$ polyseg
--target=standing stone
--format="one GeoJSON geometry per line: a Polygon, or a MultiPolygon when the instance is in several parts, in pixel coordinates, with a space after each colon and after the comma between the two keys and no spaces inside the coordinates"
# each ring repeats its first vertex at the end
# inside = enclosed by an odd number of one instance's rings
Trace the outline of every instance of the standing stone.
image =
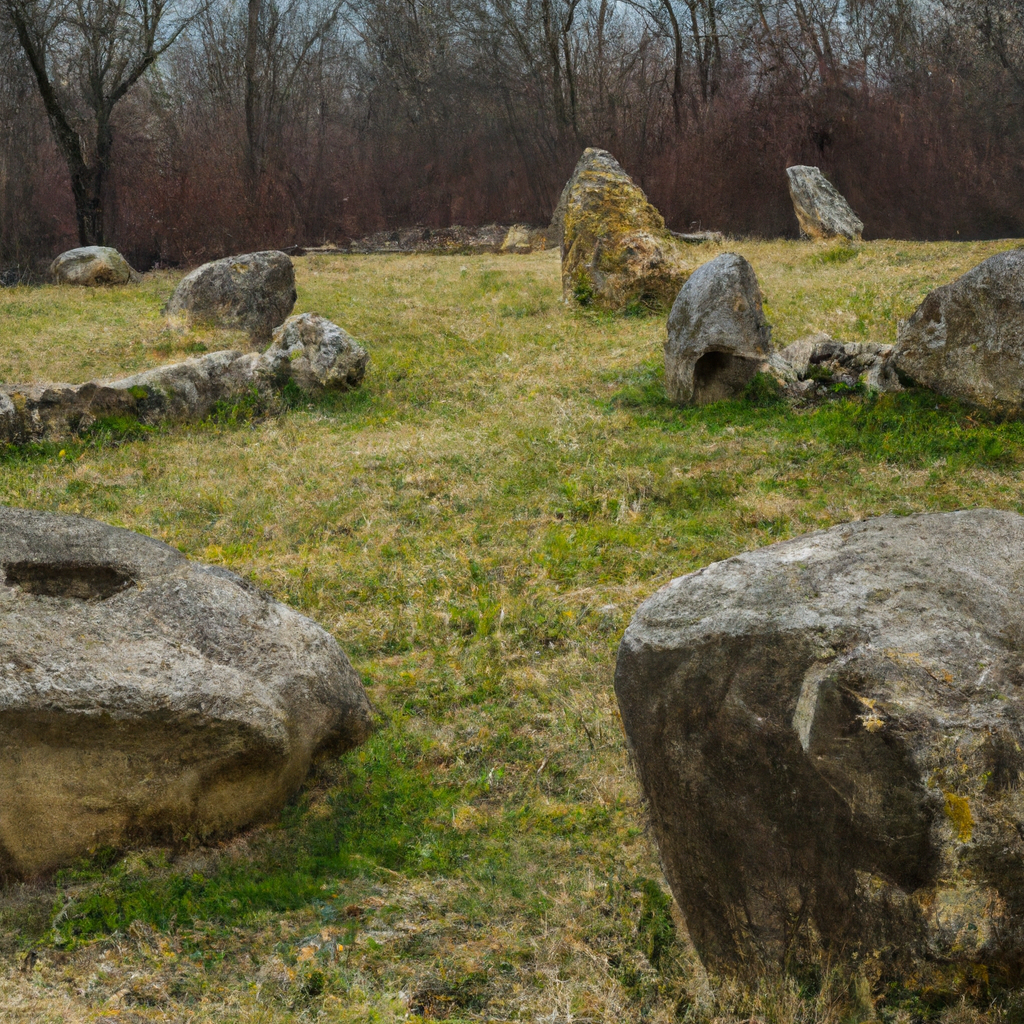
{"type": "Polygon", "coordinates": [[[50,274],[56,283],[91,287],[103,285],[126,284],[140,277],[115,248],[100,246],[88,246],[69,250],[59,255],[50,265],[50,274]]]}
{"type": "Polygon", "coordinates": [[[220,327],[242,329],[248,332],[254,344],[264,346],[270,341],[273,330],[284,322],[293,308],[297,297],[293,263],[287,255],[278,251],[265,251],[229,257],[202,265],[183,278],[169,300],[165,310],[168,317],[220,327]]]}
{"type": "Polygon", "coordinates": [[[929,293],[909,319],[900,324],[892,360],[899,375],[907,381],[1000,415],[1017,415],[1024,409],[1024,249],[1019,248],[992,256],[956,280],[929,293]]]}
{"type": "Polygon", "coordinates": [[[679,291],[669,316],[665,346],[665,377],[668,396],[675,404],[703,404],[740,396],[753,376],[766,368],[766,362],[772,354],[771,329],[764,316],[759,285],[753,268],[741,255],[725,253],[697,268],[679,291]]]}
{"type": "Polygon", "coordinates": [[[586,150],[567,189],[562,247],[562,284],[564,297],[582,304],[617,310],[635,302],[650,306],[669,306],[692,269],[683,245],[666,229],[662,216],[611,155],[604,150],[586,150]]]}
{"type": "Polygon", "coordinates": [[[815,239],[828,239],[840,237],[860,241],[864,226],[845,199],[817,167],[802,165],[787,167],[789,189],[802,235],[815,239]]]}
{"type": "Polygon", "coordinates": [[[856,964],[870,983],[888,979],[942,992],[972,977],[1012,982],[1024,959],[1024,516],[981,509],[850,523],[730,558],[673,581],[638,608],[620,646],[614,685],[626,733],[649,804],[662,862],[697,949],[709,970],[747,973],[826,962],[856,964]]]}
{"type": "Polygon", "coordinates": [[[335,640],[315,623],[223,568],[195,564],[159,541],[88,519],[0,507],[0,876],[31,877],[63,865],[99,847],[125,847],[187,837],[204,840],[274,816],[301,785],[314,756],[356,747],[370,735],[371,709],[359,679],[335,640]]]}

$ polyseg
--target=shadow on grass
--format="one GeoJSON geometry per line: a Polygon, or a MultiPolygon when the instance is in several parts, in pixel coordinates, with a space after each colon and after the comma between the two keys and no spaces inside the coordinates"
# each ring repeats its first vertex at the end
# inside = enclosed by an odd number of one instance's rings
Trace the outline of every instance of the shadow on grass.
{"type": "Polygon", "coordinates": [[[744,400],[718,402],[709,406],[680,408],[670,403],[665,394],[662,367],[645,364],[623,380],[623,386],[609,401],[609,406],[628,412],[642,425],[658,424],[665,431],[690,431],[702,425],[712,437],[728,429],[748,428],[769,431],[780,441],[792,446],[809,445],[831,449],[837,456],[855,455],[870,463],[887,463],[914,468],[943,462],[950,468],[969,466],[1007,469],[1024,465],[1024,420],[999,420],[920,388],[893,394],[836,394],[815,407],[797,408],[771,399],[762,386],[744,400]]]}

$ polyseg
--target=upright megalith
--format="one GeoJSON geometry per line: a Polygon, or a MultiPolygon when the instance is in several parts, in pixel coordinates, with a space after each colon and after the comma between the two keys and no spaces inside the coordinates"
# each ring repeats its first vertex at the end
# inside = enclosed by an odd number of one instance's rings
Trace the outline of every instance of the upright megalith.
{"type": "Polygon", "coordinates": [[[765,367],[772,353],[771,328],[764,316],[759,285],[753,268],[741,255],[725,253],[697,268],[679,291],[669,315],[665,347],[665,381],[669,399],[678,404],[704,404],[740,396],[754,375],[765,367]]]}
{"type": "Polygon", "coordinates": [[[104,246],[87,246],[66,251],[54,259],[49,268],[50,275],[56,283],[89,287],[108,285],[126,284],[140,277],[116,249],[104,246]]]}
{"type": "Polygon", "coordinates": [[[256,346],[269,344],[273,330],[284,322],[293,309],[297,297],[293,263],[285,253],[277,251],[264,251],[229,257],[205,264],[192,271],[181,280],[167,304],[165,312],[172,320],[246,330],[256,346]]]}
{"type": "Polygon", "coordinates": [[[851,240],[860,240],[864,227],[863,222],[855,214],[846,200],[817,167],[804,165],[796,165],[786,168],[789,190],[802,235],[815,239],[845,238],[851,240]]]}
{"type": "Polygon", "coordinates": [[[0,507],[0,876],[30,877],[71,862],[94,849],[222,835],[274,816],[301,785],[315,756],[351,749],[369,736],[372,710],[359,679],[337,642],[315,623],[227,570],[195,563],[159,541],[85,518],[0,507]]]}
{"type": "Polygon", "coordinates": [[[900,324],[891,360],[898,374],[906,381],[1001,415],[1019,415],[1024,409],[1024,247],[994,255],[954,281],[929,293],[908,320],[900,324]]]}
{"type": "Polygon", "coordinates": [[[768,967],[848,964],[875,980],[913,981],[916,990],[953,988],[967,976],[1015,981],[1024,962],[1024,683],[1024,517],[1007,511],[977,510],[853,522],[739,555],[674,580],[638,608],[620,645],[614,685],[626,733],[649,805],[663,866],[699,954],[711,970],[755,974],[768,967]]]}
{"type": "Polygon", "coordinates": [[[567,187],[562,245],[562,283],[565,299],[615,310],[636,303],[652,306],[668,306],[692,270],[684,246],[666,228],[662,216],[612,156],[604,150],[586,149],[567,187]]]}

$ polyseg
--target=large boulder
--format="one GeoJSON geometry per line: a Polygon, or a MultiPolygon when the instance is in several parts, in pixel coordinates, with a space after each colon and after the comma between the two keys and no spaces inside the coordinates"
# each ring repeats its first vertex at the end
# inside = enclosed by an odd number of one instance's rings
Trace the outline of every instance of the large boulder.
{"type": "Polygon", "coordinates": [[[164,543],[88,519],[0,507],[0,876],[30,877],[67,863],[93,849],[224,834],[275,815],[302,782],[315,755],[347,750],[368,738],[372,711],[359,679],[338,644],[315,623],[225,569],[193,563],[164,543]]]}
{"type": "Polygon", "coordinates": [[[54,259],[49,268],[51,276],[56,283],[83,286],[92,286],[126,284],[140,276],[134,271],[123,256],[114,248],[102,246],[87,246],[66,251],[54,259]]]}
{"type": "Polygon", "coordinates": [[[684,245],[666,229],[662,216],[611,155],[604,150],[586,150],[570,182],[566,198],[561,270],[564,297],[585,305],[616,309],[638,302],[650,306],[669,306],[692,270],[684,245]]]}
{"type": "Polygon", "coordinates": [[[786,168],[789,190],[802,235],[815,239],[845,238],[851,240],[860,240],[864,226],[845,199],[817,167],[804,165],[796,165],[786,168]]]}
{"type": "Polygon", "coordinates": [[[274,329],[282,324],[292,311],[297,298],[293,263],[287,255],[279,251],[265,251],[229,257],[205,264],[192,271],[181,280],[167,304],[165,311],[170,319],[245,330],[256,345],[267,345],[274,329]]]}
{"type": "Polygon", "coordinates": [[[898,374],[907,381],[998,414],[1015,415],[1024,410],[1024,249],[1020,248],[994,255],[951,283],[931,291],[908,320],[900,324],[892,360],[898,374]]]}
{"type": "Polygon", "coordinates": [[[1013,980],[1024,964],[1024,519],[1010,512],[978,510],[854,522],[734,557],[674,580],[639,607],[620,645],[614,685],[628,740],[647,797],[662,862],[697,949],[708,967],[721,972],[844,962],[859,965],[869,982],[892,978],[947,990],[970,977],[1013,980]]]}
{"type": "Polygon", "coordinates": [[[772,353],[771,328],[764,316],[759,285],[753,268],[741,255],[725,253],[697,268],[679,291],[669,315],[665,348],[665,381],[669,399],[678,404],[704,404],[740,396],[755,373],[765,369],[772,353]]]}
{"type": "Polygon", "coordinates": [[[282,389],[290,385],[314,398],[325,391],[346,391],[362,382],[369,356],[363,347],[340,327],[313,313],[290,318],[275,334],[274,341],[264,353],[245,353],[233,350],[218,351],[113,380],[97,380],[80,384],[52,383],[0,385],[0,443],[20,443],[82,432],[106,418],[133,418],[146,425],[200,420],[219,409],[256,399],[265,410],[280,409],[282,389]]]}

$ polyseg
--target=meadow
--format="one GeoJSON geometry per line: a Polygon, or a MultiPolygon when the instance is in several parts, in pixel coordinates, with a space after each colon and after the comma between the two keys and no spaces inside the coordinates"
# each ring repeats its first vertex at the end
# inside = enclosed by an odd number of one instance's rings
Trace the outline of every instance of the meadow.
{"type": "MultiPolygon", "coordinates": [[[[196,559],[229,567],[321,623],[349,654],[378,712],[377,730],[365,747],[319,765],[281,820],[215,844],[97,854],[53,877],[0,890],[0,1022],[105,1022],[480,1021],[823,1022],[1009,1019],[1019,1015],[1014,995],[976,990],[964,1004],[921,992],[888,991],[874,1006],[832,979],[767,979],[758,991],[703,974],[663,880],[627,754],[612,687],[617,643],[636,605],[672,578],[739,552],[855,518],[985,506],[1024,512],[1024,424],[996,421],[925,392],[865,396],[841,388],[800,409],[765,391],[696,410],[669,406],[662,387],[663,314],[603,314],[562,304],[557,252],[518,256],[309,256],[297,259],[298,311],[321,312],[364,342],[372,361],[361,389],[271,416],[240,405],[199,424],[145,429],[107,422],[81,438],[0,450],[0,504],[83,514],[158,537],[196,559]]],[[[843,341],[889,341],[926,292],[1016,242],[819,244],[735,240],[693,249],[695,264],[729,249],[748,257],[760,277],[777,347],[817,330],[843,341]]],[[[137,286],[96,290],[25,286],[0,290],[0,381],[71,380],[118,374],[241,342],[227,332],[168,330],[159,311],[180,275],[160,271],[137,286]]]]}

